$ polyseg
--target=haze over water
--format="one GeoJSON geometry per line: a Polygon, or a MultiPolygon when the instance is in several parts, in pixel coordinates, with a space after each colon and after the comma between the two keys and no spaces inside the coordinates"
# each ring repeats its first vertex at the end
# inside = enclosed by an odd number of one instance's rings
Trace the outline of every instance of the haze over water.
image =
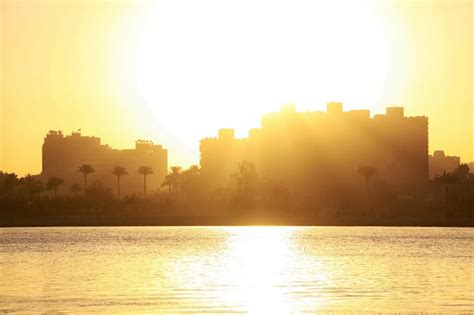
{"type": "Polygon", "coordinates": [[[9,228],[0,230],[0,312],[69,312],[73,313],[114,311],[135,313],[146,312],[160,313],[212,312],[221,313],[240,312],[260,314],[291,313],[326,311],[460,312],[473,311],[474,230],[469,228],[287,227],[86,227],[82,228],[9,228]]]}

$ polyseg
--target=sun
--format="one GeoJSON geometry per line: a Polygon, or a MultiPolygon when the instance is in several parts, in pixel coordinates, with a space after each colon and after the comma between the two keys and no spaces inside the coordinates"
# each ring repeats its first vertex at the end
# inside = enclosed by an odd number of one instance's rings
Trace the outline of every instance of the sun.
{"type": "Polygon", "coordinates": [[[128,50],[123,92],[134,96],[134,110],[146,111],[162,129],[171,134],[183,145],[195,146],[202,136],[214,136],[218,128],[227,127],[235,128],[237,136],[246,136],[249,128],[258,127],[262,113],[277,110],[282,103],[295,102],[299,110],[322,110],[327,101],[344,101],[347,108],[358,107],[374,109],[381,105],[385,82],[390,71],[387,66],[392,48],[384,32],[387,19],[382,22],[377,7],[362,1],[241,1],[233,3],[211,0],[207,1],[159,1],[143,9],[135,27],[127,31],[127,38],[120,44],[128,50]]]}

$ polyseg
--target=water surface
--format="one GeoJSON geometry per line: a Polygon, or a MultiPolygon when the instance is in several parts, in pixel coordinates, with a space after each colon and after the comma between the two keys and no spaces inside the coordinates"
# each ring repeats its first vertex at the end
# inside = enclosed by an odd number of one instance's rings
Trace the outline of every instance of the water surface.
{"type": "Polygon", "coordinates": [[[301,313],[322,311],[431,312],[474,312],[473,250],[474,228],[298,227],[96,227],[92,228],[0,228],[0,312],[65,312],[178,313],[195,312],[275,314],[301,313]]]}

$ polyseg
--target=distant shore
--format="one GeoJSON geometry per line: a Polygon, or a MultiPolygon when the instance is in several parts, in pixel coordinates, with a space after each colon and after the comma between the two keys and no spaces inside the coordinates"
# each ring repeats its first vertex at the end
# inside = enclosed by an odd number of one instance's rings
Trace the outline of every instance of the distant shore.
{"type": "Polygon", "coordinates": [[[235,217],[223,216],[156,216],[118,217],[108,217],[100,216],[82,217],[70,215],[70,216],[36,218],[14,217],[6,218],[4,217],[0,218],[0,227],[41,227],[82,226],[86,227],[101,226],[241,226],[264,225],[287,226],[403,226],[436,227],[474,227],[474,218],[470,217],[436,218],[417,217],[395,218],[339,217],[288,217],[268,218],[256,216],[239,216],[235,217]]]}

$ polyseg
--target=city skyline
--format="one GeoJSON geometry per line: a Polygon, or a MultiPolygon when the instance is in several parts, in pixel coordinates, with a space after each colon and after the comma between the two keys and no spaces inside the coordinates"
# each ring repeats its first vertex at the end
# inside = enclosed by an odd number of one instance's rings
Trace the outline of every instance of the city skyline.
{"type": "Polygon", "coordinates": [[[69,131],[81,128],[88,134],[100,134],[104,142],[116,148],[125,148],[136,139],[146,138],[162,144],[170,150],[169,163],[186,166],[199,163],[199,138],[211,136],[217,128],[234,128],[238,137],[244,136],[247,130],[258,125],[262,113],[277,110],[281,103],[295,102],[300,110],[323,110],[326,101],[342,101],[348,109],[367,108],[374,114],[382,113],[385,105],[403,106],[408,116],[429,116],[429,151],[444,150],[446,154],[460,156],[463,162],[473,162],[472,59],[472,3],[463,1],[427,1],[422,3],[349,1],[319,2],[299,1],[295,4],[262,2],[241,2],[228,7],[209,0],[196,4],[187,1],[129,2],[93,4],[87,1],[66,4],[45,2],[31,3],[2,1],[2,47],[0,169],[21,174],[37,173],[41,170],[40,148],[43,135],[50,129],[69,131]],[[242,20],[248,23],[239,28],[234,27],[242,20]],[[332,32],[326,32],[328,24],[332,32]]]}
{"type": "MultiPolygon", "coordinates": [[[[231,132],[231,138],[240,141],[245,141],[255,133],[262,128],[261,124],[270,116],[277,113],[275,111],[262,114],[260,124],[246,131],[246,134],[241,134],[236,137],[235,128],[230,127],[228,128],[218,128],[219,134],[218,138],[214,138],[210,135],[202,136],[199,141],[200,145],[200,150],[198,147],[198,160],[192,163],[182,165],[174,163],[167,158],[167,166],[173,166],[188,167],[194,165],[202,165],[202,142],[207,140],[220,139],[221,133],[227,131],[231,132]]],[[[98,141],[96,145],[112,152],[131,152],[136,149],[128,147],[123,148],[111,147],[107,141],[103,141],[102,136],[92,135],[82,136],[82,129],[72,130],[69,135],[61,130],[49,130],[46,134],[45,140],[54,134],[59,134],[60,137],[66,140],[80,137],[94,141],[98,141]]],[[[369,109],[351,109],[347,111],[342,108],[343,104],[339,102],[330,102],[325,104],[328,106],[327,111],[311,111],[297,112],[296,104],[282,104],[279,110],[284,113],[285,109],[300,114],[310,113],[323,115],[328,113],[332,104],[341,106],[341,113],[358,115],[365,119],[373,120],[385,116],[385,113],[372,114],[369,109]]],[[[452,158],[451,165],[458,165],[463,163],[474,164],[474,162],[468,160],[464,160],[459,156],[455,154],[449,154],[445,152],[444,148],[428,148],[428,153],[427,158],[437,154],[446,154],[447,158],[452,158]]],[[[17,173],[21,176],[29,174],[44,174],[45,168],[45,159],[44,142],[43,145],[43,153],[40,157],[41,164],[39,172],[35,172],[17,173]]],[[[393,106],[384,108],[387,111],[391,109],[396,110],[400,109],[402,118],[404,114],[404,107],[393,106]]],[[[141,142],[149,142],[153,146],[153,140],[134,139],[135,146],[141,142]]],[[[440,172],[430,168],[430,178],[433,178],[435,174],[442,174],[440,172]]],[[[427,135],[428,145],[430,138],[428,131],[427,135]]],[[[9,172],[8,170],[0,169],[5,172],[9,172]]],[[[52,152],[49,155],[54,156],[52,152]]],[[[157,146],[161,147],[162,143],[157,146]]],[[[235,160],[236,156],[231,159],[235,160]]],[[[430,118],[425,116],[418,116],[423,117],[430,118]]],[[[158,168],[162,171],[162,167],[158,168]]],[[[81,164],[78,161],[77,165],[81,164]]]]}
{"type": "MultiPolygon", "coordinates": [[[[259,171],[267,168],[265,177],[272,178],[272,174],[281,173],[283,169],[271,169],[270,165],[275,164],[277,159],[290,158],[283,151],[288,151],[295,163],[282,163],[288,167],[301,168],[301,160],[312,160],[306,168],[319,165],[325,159],[334,159],[331,163],[337,168],[332,171],[333,176],[339,172],[349,173],[359,165],[367,163],[381,169],[381,173],[387,172],[392,181],[402,173],[425,181],[445,172],[453,172],[461,163],[460,156],[449,156],[442,150],[429,151],[427,146],[429,141],[428,129],[429,121],[425,116],[406,116],[403,107],[387,107],[384,114],[370,115],[370,110],[345,110],[343,103],[329,102],[325,111],[297,111],[295,104],[282,105],[278,112],[265,113],[262,117],[260,127],[248,130],[248,136],[236,138],[234,128],[222,128],[218,130],[218,137],[203,137],[200,141],[199,166],[204,177],[212,178],[214,186],[225,185],[240,162],[245,161],[255,163],[259,171]],[[297,148],[302,145],[307,148],[313,147],[313,152],[297,148]],[[341,156],[348,157],[345,161],[341,161],[341,156]],[[354,148],[345,148],[349,143],[354,148]]],[[[120,164],[132,172],[142,165],[151,166],[157,173],[151,183],[155,186],[162,181],[169,168],[179,166],[168,162],[168,151],[160,144],[155,144],[149,140],[135,140],[135,149],[117,149],[101,143],[101,137],[84,135],[81,130],[74,131],[69,135],[61,131],[51,130],[46,134],[42,148],[42,169],[40,175],[44,180],[56,176],[64,177],[69,185],[77,181],[80,176],[76,171],[76,167],[83,164],[89,164],[96,168],[96,175],[110,185],[112,178],[110,170],[120,164]]],[[[295,169],[284,176],[285,180],[295,169]]],[[[325,169],[329,167],[327,160],[325,169]]]]}

